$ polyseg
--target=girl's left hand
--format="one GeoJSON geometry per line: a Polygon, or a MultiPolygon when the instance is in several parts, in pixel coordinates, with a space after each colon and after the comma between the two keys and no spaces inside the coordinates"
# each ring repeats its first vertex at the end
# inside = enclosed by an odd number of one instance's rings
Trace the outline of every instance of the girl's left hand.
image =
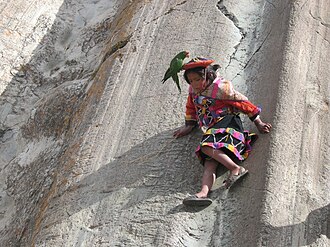
{"type": "Polygon", "coordinates": [[[264,134],[269,133],[272,127],[273,126],[269,123],[266,123],[262,122],[259,118],[256,122],[255,120],[255,124],[259,131],[259,132],[264,134]]]}

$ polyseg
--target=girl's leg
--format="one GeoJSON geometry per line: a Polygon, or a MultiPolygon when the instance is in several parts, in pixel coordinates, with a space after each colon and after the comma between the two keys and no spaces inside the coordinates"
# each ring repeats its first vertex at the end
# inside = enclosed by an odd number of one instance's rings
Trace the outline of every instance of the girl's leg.
{"type": "Polygon", "coordinates": [[[200,198],[203,197],[207,197],[207,196],[213,185],[215,181],[216,175],[216,170],[218,163],[216,160],[212,159],[208,160],[205,160],[204,166],[204,170],[202,180],[202,187],[200,192],[196,193],[196,196],[200,198]]]}
{"type": "Polygon", "coordinates": [[[207,146],[203,146],[201,149],[202,152],[215,160],[222,164],[228,169],[231,171],[231,175],[236,175],[239,173],[240,167],[227,155],[221,150],[214,149],[211,147],[207,146]]]}

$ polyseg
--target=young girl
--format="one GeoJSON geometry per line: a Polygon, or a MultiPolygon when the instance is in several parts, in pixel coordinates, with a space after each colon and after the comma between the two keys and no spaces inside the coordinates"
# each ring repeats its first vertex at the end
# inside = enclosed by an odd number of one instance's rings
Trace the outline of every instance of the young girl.
{"type": "Polygon", "coordinates": [[[260,109],[254,105],[242,94],[234,90],[231,82],[223,79],[217,73],[220,65],[210,65],[215,61],[203,58],[196,58],[183,65],[184,77],[187,82],[190,86],[186,107],[185,125],[174,132],[173,137],[178,138],[190,133],[198,123],[203,132],[203,136],[199,146],[197,147],[196,154],[204,166],[204,171],[202,179],[202,186],[200,191],[194,195],[184,199],[183,202],[186,205],[198,205],[202,206],[211,204],[212,200],[208,196],[210,190],[215,180],[217,164],[221,164],[230,170],[230,174],[225,183],[226,189],[230,188],[232,184],[248,172],[247,170],[237,164],[236,160],[241,161],[245,160],[251,150],[251,141],[255,140],[257,136],[244,131],[239,113],[247,114],[251,121],[253,121],[260,133],[269,133],[271,129],[271,124],[263,122],[260,118],[260,109]]]}

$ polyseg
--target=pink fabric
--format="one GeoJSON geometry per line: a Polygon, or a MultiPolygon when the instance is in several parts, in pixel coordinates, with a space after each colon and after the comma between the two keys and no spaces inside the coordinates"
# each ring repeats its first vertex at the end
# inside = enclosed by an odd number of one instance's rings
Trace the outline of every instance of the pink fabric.
{"type": "Polygon", "coordinates": [[[216,79],[213,83],[217,85],[218,86],[214,86],[212,92],[211,97],[215,99],[217,95],[219,87],[220,82],[221,84],[221,80],[220,78],[216,78],[216,79]]]}

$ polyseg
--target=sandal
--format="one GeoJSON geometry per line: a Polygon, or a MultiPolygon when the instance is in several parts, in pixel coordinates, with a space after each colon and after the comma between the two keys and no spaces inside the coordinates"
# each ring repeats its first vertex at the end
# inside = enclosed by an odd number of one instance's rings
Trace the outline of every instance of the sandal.
{"type": "Polygon", "coordinates": [[[229,175],[229,177],[224,181],[226,189],[228,189],[238,180],[247,174],[248,174],[248,170],[247,170],[242,167],[241,166],[238,174],[239,175],[229,175]]]}
{"type": "Polygon", "coordinates": [[[183,200],[183,204],[187,206],[210,206],[208,205],[212,204],[212,199],[205,197],[197,197],[196,195],[193,195],[189,196],[183,200]]]}

